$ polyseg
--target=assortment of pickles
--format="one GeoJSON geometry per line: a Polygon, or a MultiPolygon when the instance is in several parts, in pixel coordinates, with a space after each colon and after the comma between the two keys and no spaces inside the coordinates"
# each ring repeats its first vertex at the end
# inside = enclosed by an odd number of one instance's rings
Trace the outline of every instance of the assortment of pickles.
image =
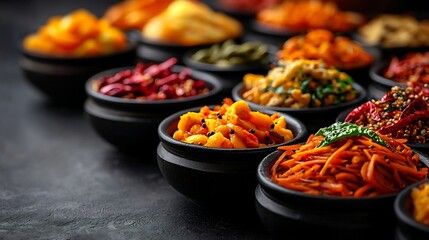
{"type": "Polygon", "coordinates": [[[237,43],[233,40],[230,39],[222,43],[212,45],[211,47],[201,49],[192,54],[191,59],[194,61],[203,63],[212,64],[222,67],[227,67],[237,65],[241,65],[251,63],[257,63],[265,65],[269,63],[269,54],[267,45],[255,42],[251,42],[237,43]]]}

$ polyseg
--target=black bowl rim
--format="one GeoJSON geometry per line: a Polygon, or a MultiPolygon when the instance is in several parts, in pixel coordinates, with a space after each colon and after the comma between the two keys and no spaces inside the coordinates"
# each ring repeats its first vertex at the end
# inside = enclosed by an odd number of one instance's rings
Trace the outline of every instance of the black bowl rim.
{"type": "MultiPolygon", "coordinates": [[[[267,64],[263,64],[256,61],[242,64],[231,65],[225,66],[221,66],[214,64],[199,62],[192,60],[192,55],[201,49],[205,49],[215,45],[213,44],[207,47],[197,47],[190,49],[183,54],[183,60],[184,64],[194,69],[204,71],[215,72],[219,73],[226,72],[250,72],[254,70],[264,70],[264,69],[268,71],[270,67],[269,58],[270,60],[270,55],[274,48],[275,47],[270,45],[266,43],[259,43],[260,44],[267,46],[267,64]]],[[[254,42],[258,43],[258,41],[244,41],[247,42],[254,42]]]]}
{"type": "Polygon", "coordinates": [[[156,100],[152,100],[138,101],[134,99],[127,99],[118,97],[108,96],[100,93],[93,90],[92,86],[95,81],[104,76],[109,76],[113,73],[119,72],[123,70],[136,68],[134,66],[130,66],[124,67],[114,68],[99,72],[91,77],[86,81],[85,88],[87,95],[95,99],[101,100],[105,102],[109,102],[117,104],[130,105],[128,106],[154,105],[175,104],[180,103],[194,101],[201,99],[205,99],[216,95],[221,92],[222,88],[222,84],[217,76],[209,73],[196,70],[190,68],[182,65],[173,65],[173,71],[177,71],[186,68],[191,70],[191,76],[195,73],[206,77],[208,78],[203,79],[197,78],[214,86],[207,94],[200,94],[195,96],[177,99],[156,100]]]}
{"type": "MultiPolygon", "coordinates": [[[[303,123],[298,119],[288,114],[279,112],[279,116],[284,116],[286,121],[286,127],[290,124],[295,124],[303,130],[300,132],[287,142],[260,148],[244,148],[240,149],[234,148],[229,149],[227,148],[212,148],[184,142],[175,139],[168,134],[167,130],[170,125],[182,115],[188,112],[194,112],[199,111],[202,106],[194,107],[182,110],[172,114],[162,120],[158,127],[158,135],[162,142],[166,142],[173,145],[177,145],[182,147],[186,147],[193,148],[200,150],[212,151],[228,153],[246,153],[259,152],[264,150],[275,149],[279,146],[284,145],[296,139],[304,138],[308,134],[307,129],[303,123]]],[[[276,112],[268,109],[260,112],[268,114],[272,114],[276,112]]],[[[217,105],[207,105],[211,109],[217,105]]]]}
{"type": "Polygon", "coordinates": [[[91,61],[95,61],[104,59],[109,58],[113,58],[120,55],[130,53],[137,50],[137,44],[127,33],[127,40],[128,44],[126,48],[124,49],[107,54],[103,54],[94,56],[87,56],[79,57],[71,56],[51,55],[37,52],[25,49],[22,44],[22,40],[18,46],[18,48],[23,55],[28,57],[34,59],[45,61],[68,62],[91,61]]]}
{"type": "Polygon", "coordinates": [[[363,45],[368,46],[374,47],[379,49],[382,51],[387,52],[392,54],[397,53],[403,53],[419,51],[428,51],[429,49],[429,45],[425,46],[426,45],[411,47],[413,46],[402,46],[390,47],[386,47],[380,44],[371,44],[365,41],[361,34],[360,33],[359,35],[358,30],[351,33],[351,37],[356,41],[363,45]]]}
{"type": "Polygon", "coordinates": [[[374,64],[370,67],[369,74],[372,80],[384,86],[390,87],[399,86],[408,86],[404,83],[400,83],[384,77],[382,75],[378,74],[387,67],[390,61],[385,59],[374,64]]]}
{"type": "Polygon", "coordinates": [[[244,100],[252,107],[256,109],[265,108],[280,112],[293,113],[321,113],[338,109],[342,108],[346,108],[357,104],[364,101],[367,97],[367,90],[360,84],[355,81],[352,85],[359,93],[359,97],[352,101],[330,106],[323,107],[303,108],[298,108],[274,107],[266,106],[257,104],[243,99],[240,93],[245,83],[241,82],[232,88],[232,98],[236,101],[240,100],[244,100]]]}
{"type": "Polygon", "coordinates": [[[221,1],[213,1],[213,3],[209,3],[210,7],[216,11],[221,12],[223,12],[234,17],[238,17],[238,18],[242,17],[249,18],[253,18],[256,16],[257,12],[256,10],[254,11],[241,11],[235,8],[227,7],[221,4],[221,1]]]}
{"type": "Polygon", "coordinates": [[[394,211],[396,216],[398,220],[413,228],[426,233],[429,233],[429,226],[427,226],[413,219],[410,215],[405,212],[404,205],[405,201],[410,197],[410,193],[413,188],[418,186],[424,183],[429,183],[429,179],[425,179],[407,186],[406,188],[399,192],[395,199],[394,204],[394,211]]]}
{"type": "MultiPolygon", "coordinates": [[[[139,44],[167,50],[173,50],[184,51],[197,47],[206,47],[216,43],[218,43],[228,40],[226,39],[217,42],[189,45],[182,45],[170,42],[159,40],[152,39],[145,36],[142,31],[136,30],[131,33],[135,35],[133,36],[139,44]]],[[[240,39],[244,34],[244,30],[240,35],[235,38],[230,38],[233,39],[240,39]]]]}
{"type": "MultiPolygon", "coordinates": [[[[351,107],[349,108],[344,110],[340,112],[336,118],[336,122],[343,122],[347,116],[352,110],[356,108],[357,107],[351,107]]],[[[406,145],[412,148],[422,148],[426,149],[426,147],[429,151],[429,144],[413,143],[406,143],[406,145]]]]}
{"type": "MultiPolygon", "coordinates": [[[[273,190],[278,193],[286,196],[290,196],[292,195],[299,198],[314,201],[325,201],[363,204],[366,202],[370,202],[378,200],[382,200],[394,198],[400,193],[395,193],[383,195],[375,197],[362,197],[358,198],[350,197],[330,196],[324,195],[314,195],[294,190],[289,189],[281,186],[273,182],[268,176],[268,169],[264,168],[266,166],[271,167],[276,159],[278,159],[273,156],[280,155],[279,151],[274,151],[266,156],[259,164],[257,168],[257,178],[260,185],[264,188],[268,189],[273,190]]],[[[419,157],[424,159],[422,162],[429,167],[429,157],[423,154],[419,150],[412,150],[421,156],[419,157]]]]}
{"type": "Polygon", "coordinates": [[[279,26],[275,26],[264,23],[261,22],[256,19],[252,19],[251,21],[250,19],[250,26],[252,30],[258,33],[279,37],[289,38],[298,35],[305,34],[308,30],[294,31],[288,28],[279,26]]]}

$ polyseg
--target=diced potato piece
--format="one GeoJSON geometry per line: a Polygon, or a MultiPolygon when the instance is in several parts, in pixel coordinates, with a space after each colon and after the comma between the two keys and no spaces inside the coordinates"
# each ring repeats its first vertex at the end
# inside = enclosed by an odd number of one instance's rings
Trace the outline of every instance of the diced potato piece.
{"type": "Polygon", "coordinates": [[[216,133],[214,134],[208,138],[207,143],[204,145],[208,147],[227,148],[233,148],[233,146],[230,140],[226,138],[220,133],[216,133]]]}
{"type": "Polygon", "coordinates": [[[202,123],[201,121],[203,117],[202,118],[201,114],[194,112],[189,112],[181,116],[178,125],[178,129],[184,131],[189,131],[193,125],[197,125],[195,124],[201,125],[202,123]]]}
{"type": "Polygon", "coordinates": [[[205,145],[207,143],[208,137],[204,135],[200,134],[196,134],[198,135],[192,135],[186,138],[184,142],[191,143],[198,145],[205,145]]]}

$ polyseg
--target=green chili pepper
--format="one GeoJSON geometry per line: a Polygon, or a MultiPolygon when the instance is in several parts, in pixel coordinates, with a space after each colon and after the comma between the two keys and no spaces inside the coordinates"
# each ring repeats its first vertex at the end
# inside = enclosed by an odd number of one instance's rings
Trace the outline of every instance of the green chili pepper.
{"type": "Polygon", "coordinates": [[[351,123],[345,122],[337,122],[328,127],[323,128],[319,129],[315,135],[322,135],[326,138],[316,147],[321,147],[326,146],[341,139],[354,136],[366,136],[370,138],[375,142],[383,146],[388,147],[388,144],[383,140],[373,131],[367,128],[356,125],[351,123]]]}

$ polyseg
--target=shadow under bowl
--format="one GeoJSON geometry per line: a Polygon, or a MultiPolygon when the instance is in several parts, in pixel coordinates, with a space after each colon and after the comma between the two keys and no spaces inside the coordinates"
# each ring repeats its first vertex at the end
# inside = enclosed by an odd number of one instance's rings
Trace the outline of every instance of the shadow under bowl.
{"type": "MultiPolygon", "coordinates": [[[[198,112],[201,107],[197,107],[181,111],[171,115],[161,122],[158,129],[158,133],[161,141],[157,150],[157,159],[160,170],[167,181],[174,189],[198,205],[210,208],[218,208],[245,209],[254,208],[254,190],[257,183],[256,178],[256,169],[259,163],[266,155],[275,150],[278,146],[289,143],[297,143],[303,141],[307,136],[307,131],[304,125],[300,121],[289,115],[285,114],[279,114],[285,117],[287,128],[291,130],[294,135],[293,139],[285,143],[261,148],[234,149],[216,148],[211,148],[183,142],[172,138],[173,134],[177,129],[177,125],[182,114],[189,112],[198,112]]],[[[262,112],[269,114],[273,114],[275,112],[267,110],[262,112]]]]}
{"type": "Polygon", "coordinates": [[[336,118],[340,112],[344,110],[354,106],[358,106],[363,103],[367,101],[367,91],[361,85],[357,83],[353,83],[353,87],[359,92],[359,97],[353,100],[354,101],[347,102],[332,106],[308,108],[303,108],[299,109],[295,108],[279,107],[272,107],[256,104],[252,102],[246,100],[242,96],[244,89],[244,84],[243,82],[236,85],[233,89],[232,93],[232,97],[234,101],[245,100],[248,104],[251,108],[261,110],[269,109],[270,110],[279,112],[286,113],[298,119],[303,122],[309,132],[310,133],[314,133],[322,127],[326,127],[334,123],[336,118]]]}
{"type": "MultiPolygon", "coordinates": [[[[256,211],[263,225],[274,239],[284,239],[286,233],[288,238],[295,239],[314,239],[323,236],[327,237],[328,239],[339,240],[347,239],[352,240],[360,240],[393,239],[395,228],[395,218],[393,208],[393,204],[397,194],[391,194],[377,197],[349,198],[308,194],[283,187],[272,181],[270,175],[269,170],[280,155],[282,153],[276,151],[271,153],[265,158],[261,162],[257,169],[257,174],[258,184],[255,192],[256,200],[256,211]]],[[[426,156],[420,155],[422,161],[428,166],[429,160],[426,156]]]]}
{"type": "Polygon", "coordinates": [[[133,65],[136,61],[136,45],[130,41],[129,47],[122,51],[106,55],[90,57],[67,57],[46,55],[33,52],[22,49],[22,55],[19,64],[24,74],[26,80],[39,91],[53,101],[58,102],[82,104],[86,98],[85,87],[85,82],[92,76],[97,73],[108,69],[133,65]]]}
{"type": "MultiPolygon", "coordinates": [[[[138,153],[140,152],[144,154],[150,151],[155,158],[156,147],[159,142],[157,130],[159,123],[166,117],[180,109],[184,109],[220,101],[221,98],[220,93],[222,89],[222,85],[217,77],[210,74],[194,70],[191,71],[192,78],[203,80],[209,89],[209,93],[185,98],[177,99],[138,101],[134,99],[126,99],[104,95],[96,91],[94,84],[100,78],[104,76],[111,76],[120,71],[135,68],[133,67],[112,69],[102,72],[91,77],[86,83],[86,90],[88,97],[84,105],[85,111],[93,128],[103,139],[120,150],[127,152],[138,153]]],[[[177,65],[172,68],[173,72],[179,72],[186,67],[177,65]]]]}
{"type": "MultiPolygon", "coordinates": [[[[429,144],[415,143],[406,143],[406,145],[421,152],[421,153],[426,155],[429,156],[429,144]]],[[[346,109],[339,113],[335,121],[338,122],[344,122],[344,121],[348,115],[355,107],[351,107],[351,108],[346,109]]]]}
{"type": "Polygon", "coordinates": [[[398,194],[394,202],[394,211],[397,222],[397,236],[398,240],[408,240],[423,239],[427,239],[429,235],[429,227],[421,223],[417,222],[414,218],[412,214],[413,208],[413,202],[410,194],[411,194],[412,189],[416,188],[422,184],[428,184],[429,180],[427,179],[413,184],[407,187],[398,194]]]}

